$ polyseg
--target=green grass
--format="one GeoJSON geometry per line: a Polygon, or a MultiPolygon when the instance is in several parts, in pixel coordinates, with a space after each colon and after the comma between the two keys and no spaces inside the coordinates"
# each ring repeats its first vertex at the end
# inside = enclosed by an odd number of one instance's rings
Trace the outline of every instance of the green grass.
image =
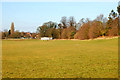
{"type": "Polygon", "coordinates": [[[118,39],[116,38],[117,39],[101,40],[82,41],[78,40],[53,40],[49,41],[33,40],[17,40],[19,41],[11,40],[3,40],[2,43],[2,77],[5,78],[9,77],[12,78],[91,78],[117,78],[118,76],[118,39]]]}

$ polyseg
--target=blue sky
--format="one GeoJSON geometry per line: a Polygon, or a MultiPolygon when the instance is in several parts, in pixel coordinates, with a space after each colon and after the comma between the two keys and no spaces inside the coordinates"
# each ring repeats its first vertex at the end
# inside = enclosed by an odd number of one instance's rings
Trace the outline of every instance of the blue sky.
{"type": "Polygon", "coordinates": [[[36,32],[37,27],[41,25],[45,22],[51,21],[59,23],[61,19],[62,16],[66,16],[68,19],[70,16],[74,16],[77,22],[82,18],[89,18],[91,20],[95,19],[98,15],[103,14],[104,14],[105,17],[108,17],[109,14],[112,9],[117,12],[117,7],[118,3],[116,2],[2,2],[2,29],[10,29],[11,23],[12,22],[14,22],[15,28],[15,30],[24,31],[32,32],[36,32]]]}

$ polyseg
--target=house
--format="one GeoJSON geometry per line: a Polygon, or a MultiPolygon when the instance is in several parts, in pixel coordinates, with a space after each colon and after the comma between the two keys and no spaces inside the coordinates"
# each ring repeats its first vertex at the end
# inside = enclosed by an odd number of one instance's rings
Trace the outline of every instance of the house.
{"type": "Polygon", "coordinates": [[[24,37],[30,39],[32,37],[31,33],[27,32],[25,34],[24,32],[24,37]]]}
{"type": "Polygon", "coordinates": [[[41,37],[41,40],[52,40],[54,38],[50,37],[41,37]]]}

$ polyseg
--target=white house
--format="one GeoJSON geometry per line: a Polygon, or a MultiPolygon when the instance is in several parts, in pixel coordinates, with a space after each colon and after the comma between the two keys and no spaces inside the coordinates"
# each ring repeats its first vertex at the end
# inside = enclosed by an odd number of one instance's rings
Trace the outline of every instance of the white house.
{"type": "Polygon", "coordinates": [[[50,37],[41,37],[41,40],[52,40],[54,38],[50,37]]]}

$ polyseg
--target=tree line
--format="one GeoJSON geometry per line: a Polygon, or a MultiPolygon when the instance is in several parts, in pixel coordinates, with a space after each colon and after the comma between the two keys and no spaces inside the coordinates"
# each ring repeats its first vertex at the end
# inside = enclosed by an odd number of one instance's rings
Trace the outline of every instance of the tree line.
{"type": "MultiPolygon", "coordinates": [[[[14,31],[14,23],[11,24],[11,29],[9,30],[4,30],[2,33],[2,39],[9,38],[20,38],[22,37],[27,38],[31,38],[36,39],[34,38],[48,37],[52,37],[54,39],[82,39],[80,40],[89,39],[93,39],[98,37],[109,36],[118,36],[120,35],[119,28],[119,17],[117,13],[112,10],[111,11],[109,14],[108,19],[104,17],[104,15],[102,14],[96,17],[96,19],[92,20],[92,21],[87,18],[86,19],[82,18],[78,23],[76,22],[74,17],[72,16],[68,18],[64,16],[61,19],[59,24],[55,22],[50,21],[48,22],[43,23],[43,25],[38,27],[36,33],[24,32],[19,32],[18,30],[14,31]]],[[[118,8],[118,13],[119,11],[119,6],[118,8]]]]}
{"type": "Polygon", "coordinates": [[[31,39],[39,38],[38,34],[34,33],[26,32],[21,31],[23,32],[19,32],[17,29],[15,32],[14,27],[14,23],[12,21],[11,25],[11,29],[10,30],[6,30],[6,28],[2,33],[1,31],[2,37],[2,39],[15,38],[13,39],[18,38],[23,38],[28,39],[33,38],[31,39]]]}
{"type": "Polygon", "coordinates": [[[37,29],[37,33],[39,33],[41,37],[53,37],[55,39],[80,39],[82,40],[87,39],[91,39],[99,37],[108,36],[116,36],[120,35],[120,33],[118,31],[119,27],[118,26],[119,22],[119,18],[116,12],[113,11],[115,10],[111,10],[110,14],[109,15],[108,19],[104,17],[104,15],[102,14],[98,16],[97,17],[97,18],[92,21],[87,18],[86,19],[82,18],[78,23],[76,23],[75,18],[72,16],[67,19],[67,17],[62,17],[59,24],[56,23],[51,21],[44,23],[41,27],[40,25],[37,29]]]}

